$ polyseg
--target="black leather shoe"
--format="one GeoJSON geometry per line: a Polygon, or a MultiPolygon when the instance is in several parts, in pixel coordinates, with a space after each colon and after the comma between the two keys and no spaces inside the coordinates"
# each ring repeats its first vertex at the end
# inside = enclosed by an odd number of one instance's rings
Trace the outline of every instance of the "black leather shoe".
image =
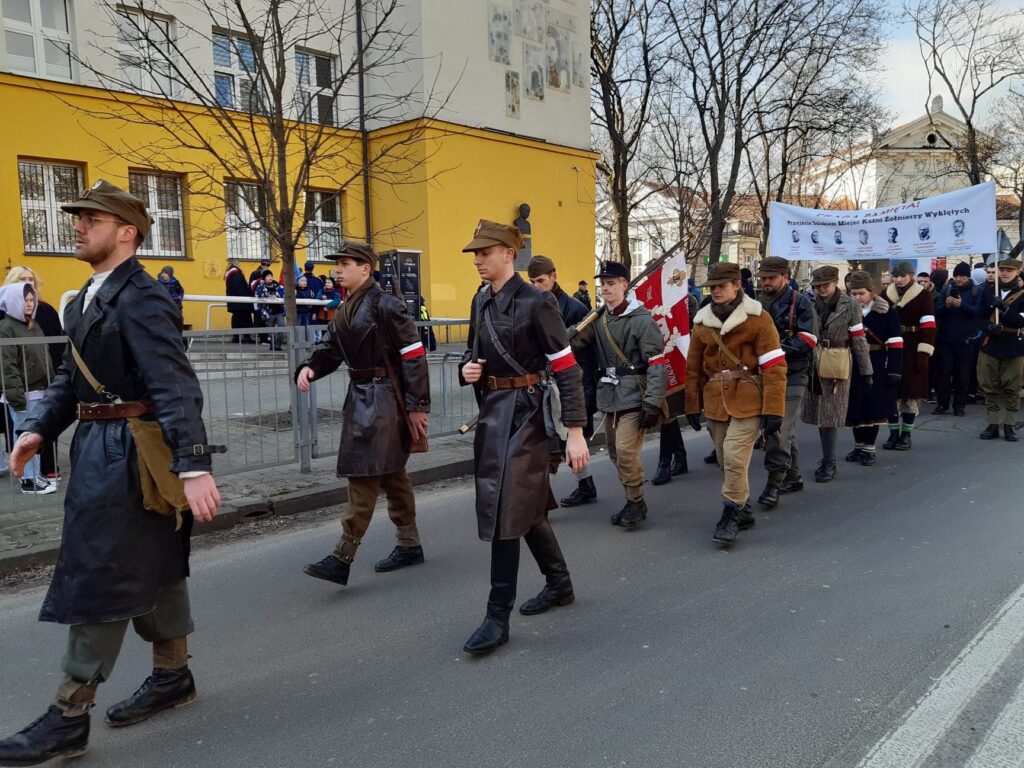
{"type": "Polygon", "coordinates": [[[902,451],[910,450],[912,446],[912,442],[911,433],[905,431],[900,433],[899,437],[896,444],[895,449],[902,451]]]}
{"type": "Polygon", "coordinates": [[[737,510],[736,519],[738,530],[746,530],[754,526],[756,521],[752,508],[748,502],[737,510]]]}
{"type": "Polygon", "coordinates": [[[704,457],[704,463],[709,464],[718,464],[717,454],[714,448],[711,453],[704,457]]]}
{"type": "Polygon", "coordinates": [[[671,459],[660,459],[658,465],[657,470],[652,479],[652,483],[659,486],[667,483],[671,481],[672,477],[671,467],[672,463],[671,459]]]}
{"type": "Polygon", "coordinates": [[[861,461],[864,452],[861,448],[855,448],[845,456],[845,461],[853,463],[857,463],[861,461]]]}
{"type": "Polygon", "coordinates": [[[576,489],[567,497],[560,500],[561,507],[572,507],[593,502],[597,499],[596,489],[592,477],[588,477],[580,480],[576,489]]]}
{"type": "Polygon", "coordinates": [[[374,567],[375,572],[387,572],[396,570],[405,567],[424,563],[424,557],[421,545],[410,547],[396,546],[388,557],[377,562],[374,567]]]}
{"type": "Polygon", "coordinates": [[[186,666],[178,669],[153,669],[152,673],[132,696],[112,706],[107,710],[105,722],[112,727],[123,727],[141,722],[166,709],[185,706],[193,702],[197,696],[194,680],[190,669],[186,666]]]}
{"type": "Polygon", "coordinates": [[[990,440],[998,438],[999,434],[999,426],[990,424],[979,435],[980,439],[985,440],[990,440]]]}
{"type": "Polygon", "coordinates": [[[482,623],[465,644],[463,650],[473,655],[483,655],[491,652],[509,641],[509,625],[507,616],[503,619],[499,616],[493,615],[489,612],[482,623]]]}
{"type": "Polygon", "coordinates": [[[534,615],[546,612],[555,607],[566,606],[574,602],[574,593],[571,581],[567,575],[556,580],[550,580],[537,596],[526,601],[519,608],[520,613],[524,615],[534,615]]]}
{"type": "Polygon", "coordinates": [[[688,473],[688,465],[687,454],[681,450],[674,453],[671,464],[671,475],[676,476],[688,473]]]}
{"type": "Polygon", "coordinates": [[[895,450],[900,438],[901,432],[890,430],[890,435],[888,440],[881,446],[886,450],[895,450]]]}
{"type": "Polygon", "coordinates": [[[815,481],[819,483],[824,483],[832,481],[836,475],[837,469],[835,460],[831,460],[827,461],[823,459],[818,465],[814,474],[815,481]]]}
{"type": "Polygon", "coordinates": [[[0,766],[27,766],[36,765],[57,757],[65,757],[69,758],[81,756],[86,751],[90,727],[90,718],[88,713],[73,717],[65,717],[63,711],[55,705],[51,705],[46,712],[21,731],[12,736],[0,741],[0,766]]]}
{"type": "Polygon", "coordinates": [[[759,504],[767,508],[773,508],[777,506],[779,501],[779,487],[769,481],[765,488],[757,500],[759,504]]]}
{"type": "Polygon", "coordinates": [[[932,415],[943,415],[947,413],[949,409],[947,406],[939,405],[932,411],[932,415]]]}
{"type": "Polygon", "coordinates": [[[628,501],[621,514],[618,525],[624,528],[636,528],[646,519],[647,513],[647,506],[645,500],[641,499],[640,501],[628,501]]]}
{"type": "Polygon", "coordinates": [[[1014,425],[1003,425],[1003,435],[1005,440],[1009,442],[1018,442],[1018,437],[1015,431],[1014,425]]]}
{"type": "Polygon", "coordinates": [[[305,566],[302,570],[309,576],[342,585],[347,585],[349,577],[351,564],[342,562],[337,556],[331,554],[319,561],[305,566]]]}
{"type": "Polygon", "coordinates": [[[739,528],[738,526],[737,515],[738,510],[730,504],[726,503],[724,506],[722,515],[716,527],[712,538],[715,542],[726,545],[734,543],[736,539],[739,528]]]}
{"type": "Polygon", "coordinates": [[[804,483],[801,476],[798,474],[788,474],[788,472],[779,488],[779,493],[784,494],[798,492],[804,490],[804,483]]]}
{"type": "Polygon", "coordinates": [[[861,466],[874,466],[877,462],[876,451],[863,451],[860,460],[861,466]]]}

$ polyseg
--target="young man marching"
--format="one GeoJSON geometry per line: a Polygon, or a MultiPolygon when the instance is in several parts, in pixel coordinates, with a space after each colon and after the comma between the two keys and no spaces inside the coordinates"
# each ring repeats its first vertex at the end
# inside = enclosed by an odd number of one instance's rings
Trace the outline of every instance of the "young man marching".
{"type": "Polygon", "coordinates": [[[1000,420],[1003,426],[1003,436],[1006,441],[1015,442],[1019,439],[1014,429],[1019,408],[1020,391],[1024,374],[1024,287],[1021,283],[1021,260],[1003,259],[998,264],[998,282],[985,289],[981,301],[986,334],[978,361],[979,390],[983,393],[988,426],[980,435],[981,439],[989,440],[998,437],[1000,420]]]}

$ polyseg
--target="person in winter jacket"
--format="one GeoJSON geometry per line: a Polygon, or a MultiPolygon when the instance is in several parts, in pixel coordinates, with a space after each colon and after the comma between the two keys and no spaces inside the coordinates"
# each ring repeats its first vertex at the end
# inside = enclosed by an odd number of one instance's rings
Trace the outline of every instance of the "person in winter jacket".
{"type": "MultiPolygon", "coordinates": [[[[253,295],[250,287],[239,265],[237,259],[229,258],[224,277],[225,283],[225,294],[230,297],[249,298],[253,295]]],[[[231,329],[248,329],[253,327],[253,303],[229,302],[227,308],[231,318],[231,329]]],[[[251,343],[253,340],[251,336],[243,336],[239,334],[237,338],[239,342],[251,343]]]]}
{"type": "Polygon", "coordinates": [[[846,461],[868,466],[876,464],[876,442],[880,425],[887,423],[888,417],[896,407],[897,390],[902,377],[903,340],[900,334],[900,323],[898,311],[883,297],[877,294],[873,279],[868,272],[856,271],[850,273],[850,297],[856,302],[861,314],[873,374],[866,376],[858,366],[852,372],[849,401],[846,416],[846,426],[853,428],[854,448],[846,457],[846,461]]]}
{"type": "Polygon", "coordinates": [[[979,336],[978,305],[981,291],[975,286],[970,278],[970,267],[965,263],[960,263],[954,269],[953,278],[935,298],[937,326],[937,348],[936,355],[937,373],[935,379],[937,402],[933,415],[947,414],[951,404],[955,416],[964,416],[969,393],[971,370],[977,356],[977,345],[979,336]]]}
{"type": "MultiPolygon", "coordinates": [[[[303,275],[298,278],[296,285],[296,299],[316,299],[316,292],[310,287],[306,276],[303,275]]],[[[315,308],[313,305],[301,304],[297,304],[296,309],[297,322],[301,326],[309,326],[312,320],[315,308]]]]}
{"type": "Polygon", "coordinates": [[[1015,431],[1024,369],[1024,287],[1021,280],[1021,260],[1005,258],[998,262],[998,283],[985,288],[980,302],[985,335],[978,360],[978,378],[980,390],[984,397],[988,427],[980,434],[981,439],[989,440],[998,437],[1000,421],[1003,426],[1003,436],[1006,441],[1016,442],[1018,438],[1015,431]]]}
{"type": "Polygon", "coordinates": [[[329,323],[333,318],[341,303],[341,292],[336,288],[334,280],[330,277],[326,277],[323,283],[323,287],[317,294],[315,298],[330,302],[317,310],[317,318],[320,323],[329,323]]]}
{"type": "MultiPolygon", "coordinates": [[[[264,327],[284,327],[286,318],[283,302],[284,294],[283,286],[275,281],[270,270],[266,270],[262,281],[257,284],[255,294],[256,298],[264,299],[273,298],[281,299],[281,303],[262,303],[258,304],[264,327]]],[[[279,350],[283,348],[284,338],[284,333],[275,333],[270,336],[270,345],[273,350],[279,350]]]]}
{"type": "Polygon", "coordinates": [[[182,309],[183,301],[185,295],[185,291],[182,285],[174,275],[174,270],[172,266],[164,266],[158,275],[158,280],[167,290],[172,300],[180,311],[182,309]]]}

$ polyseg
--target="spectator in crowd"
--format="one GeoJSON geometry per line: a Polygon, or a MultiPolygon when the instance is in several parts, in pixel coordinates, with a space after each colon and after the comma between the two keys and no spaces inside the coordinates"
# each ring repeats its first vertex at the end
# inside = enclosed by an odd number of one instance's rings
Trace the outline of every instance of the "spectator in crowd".
{"type": "MultiPolygon", "coordinates": [[[[316,299],[316,292],[309,286],[308,277],[304,274],[298,277],[296,288],[296,299],[316,299]]],[[[310,325],[313,315],[314,307],[311,305],[301,304],[297,304],[296,313],[298,325],[305,327],[310,325]]]]}
{"type": "MultiPolygon", "coordinates": [[[[256,298],[262,299],[273,298],[280,298],[282,303],[262,303],[258,305],[264,327],[270,328],[277,327],[285,327],[285,312],[283,303],[284,293],[283,287],[274,279],[272,272],[268,269],[264,271],[262,281],[256,285],[256,298]]],[[[283,350],[284,334],[279,332],[268,336],[271,349],[276,351],[283,350]]]]}
{"type": "Polygon", "coordinates": [[[977,264],[971,271],[971,280],[974,285],[979,287],[985,285],[987,278],[987,271],[984,264],[977,264]]]}
{"type": "Polygon", "coordinates": [[[986,269],[986,283],[990,286],[994,286],[996,279],[996,269],[995,265],[987,265],[985,269],[986,269]]]}
{"type": "Polygon", "coordinates": [[[323,288],[317,293],[316,298],[320,300],[325,300],[329,302],[328,304],[319,308],[317,312],[317,320],[322,323],[327,323],[331,321],[341,303],[341,293],[337,288],[334,279],[330,276],[326,276],[323,280],[323,288]]]}
{"type": "Polygon", "coordinates": [[[747,268],[741,268],[741,282],[743,292],[752,299],[756,299],[756,293],[753,281],[753,274],[751,270],[747,268]]]}
{"type": "Polygon", "coordinates": [[[315,264],[312,260],[307,260],[304,265],[304,273],[301,275],[305,277],[307,286],[313,293],[314,297],[323,289],[323,280],[314,274],[315,264]]]}
{"type": "Polygon", "coordinates": [[[588,288],[588,282],[582,279],[578,284],[578,290],[573,294],[573,298],[577,300],[586,307],[589,312],[592,308],[592,304],[588,288]]]}
{"type": "Polygon", "coordinates": [[[955,416],[964,416],[968,399],[971,376],[971,366],[976,363],[979,330],[978,317],[978,303],[981,289],[973,284],[970,275],[970,267],[965,263],[959,263],[954,270],[954,277],[936,297],[937,340],[936,363],[937,370],[936,383],[937,404],[932,414],[941,415],[948,412],[951,403],[955,416]]]}
{"type": "Polygon", "coordinates": [[[949,278],[949,274],[948,270],[941,268],[932,271],[930,276],[931,290],[936,294],[940,293],[945,288],[949,278]]]}
{"type": "MultiPolygon", "coordinates": [[[[271,262],[267,257],[260,261],[259,267],[251,272],[249,276],[249,291],[251,296],[255,297],[259,286],[263,282],[265,272],[269,269],[271,262]]],[[[258,304],[252,304],[253,328],[261,328],[265,327],[263,313],[258,304]]],[[[270,343],[270,336],[267,334],[258,334],[257,338],[260,343],[270,343]]]]}
{"type": "MultiPolygon", "coordinates": [[[[252,293],[239,265],[237,259],[228,258],[228,267],[225,273],[225,292],[228,297],[250,298],[252,293]]],[[[231,329],[247,329],[253,326],[253,305],[250,303],[230,302],[226,308],[231,316],[231,329]]],[[[236,339],[241,343],[253,343],[253,336],[239,334],[236,339]]]]}
{"type": "Polygon", "coordinates": [[[181,312],[183,305],[183,299],[185,295],[185,291],[182,285],[174,275],[174,270],[172,266],[165,266],[158,274],[157,279],[167,290],[172,300],[181,312]]]}
{"type": "Polygon", "coordinates": [[[925,272],[921,272],[917,274],[916,279],[917,284],[921,286],[926,292],[932,292],[932,285],[929,273],[925,272]]]}
{"type": "MultiPolygon", "coordinates": [[[[423,343],[425,349],[430,352],[436,351],[437,347],[437,342],[435,333],[432,326],[427,325],[420,328],[421,343],[423,343]]],[[[429,322],[431,318],[427,307],[425,298],[421,295],[419,297],[419,320],[422,322],[429,322]]]]}
{"type": "MultiPolygon", "coordinates": [[[[0,397],[5,405],[11,421],[11,438],[16,435],[43,396],[52,374],[46,349],[42,344],[26,343],[22,345],[0,347],[0,362],[2,390],[0,397]]],[[[0,339],[29,339],[44,337],[43,331],[34,321],[37,304],[36,291],[30,283],[14,283],[0,288],[0,309],[5,313],[0,323],[0,339]]],[[[20,485],[21,493],[43,495],[53,493],[57,484],[49,482],[42,474],[41,459],[38,453],[26,464],[20,485]]]]}
{"type": "Polygon", "coordinates": [[[897,390],[902,377],[903,364],[902,359],[903,349],[899,313],[884,297],[876,293],[873,280],[868,272],[856,271],[851,273],[850,296],[856,302],[863,318],[863,324],[869,352],[872,374],[867,377],[858,367],[853,370],[845,425],[853,428],[854,448],[846,457],[846,461],[868,466],[877,464],[876,443],[880,426],[887,423],[889,415],[897,410],[897,390]]]}
{"type": "Polygon", "coordinates": [[[880,280],[880,290],[883,294],[892,282],[892,275],[889,273],[882,273],[880,280]]]}

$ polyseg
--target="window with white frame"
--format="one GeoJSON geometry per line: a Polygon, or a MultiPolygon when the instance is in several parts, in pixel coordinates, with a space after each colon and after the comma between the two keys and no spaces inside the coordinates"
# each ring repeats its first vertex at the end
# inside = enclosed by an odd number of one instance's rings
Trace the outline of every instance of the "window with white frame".
{"type": "Polygon", "coordinates": [[[61,210],[59,205],[76,200],[83,187],[81,168],[77,166],[20,159],[18,166],[22,221],[25,253],[71,253],[75,246],[74,222],[71,215],[61,210]]]}
{"type": "Polygon", "coordinates": [[[328,125],[336,125],[335,92],[336,57],[301,50],[296,52],[296,67],[297,85],[296,96],[299,116],[300,120],[328,125]]]}
{"type": "Polygon", "coordinates": [[[213,36],[213,47],[215,99],[218,105],[226,108],[255,113],[262,112],[258,82],[258,71],[252,42],[244,36],[215,32],[213,36]]]}
{"type": "Polygon", "coordinates": [[[228,257],[243,260],[258,260],[269,257],[269,241],[266,230],[261,223],[265,220],[265,200],[258,185],[249,183],[227,182],[225,186],[226,215],[225,222],[228,244],[228,257]]]}
{"type": "Polygon", "coordinates": [[[176,175],[138,171],[129,173],[129,192],[146,202],[150,216],[153,220],[150,232],[137,252],[141,256],[150,257],[185,258],[183,215],[183,203],[180,177],[176,175]]]}
{"type": "Polygon", "coordinates": [[[173,95],[172,69],[174,37],[173,18],[149,14],[136,9],[119,6],[117,10],[118,40],[116,53],[119,65],[121,78],[134,89],[140,92],[169,96],[173,95]]]}
{"type": "Polygon", "coordinates": [[[72,80],[71,47],[72,43],[69,0],[2,0],[2,16],[7,68],[14,71],[65,80],[72,80]]]}
{"type": "Polygon", "coordinates": [[[310,259],[318,261],[328,261],[328,255],[338,252],[341,242],[341,207],[340,196],[337,192],[307,191],[306,206],[308,221],[306,228],[307,251],[310,259]]]}

